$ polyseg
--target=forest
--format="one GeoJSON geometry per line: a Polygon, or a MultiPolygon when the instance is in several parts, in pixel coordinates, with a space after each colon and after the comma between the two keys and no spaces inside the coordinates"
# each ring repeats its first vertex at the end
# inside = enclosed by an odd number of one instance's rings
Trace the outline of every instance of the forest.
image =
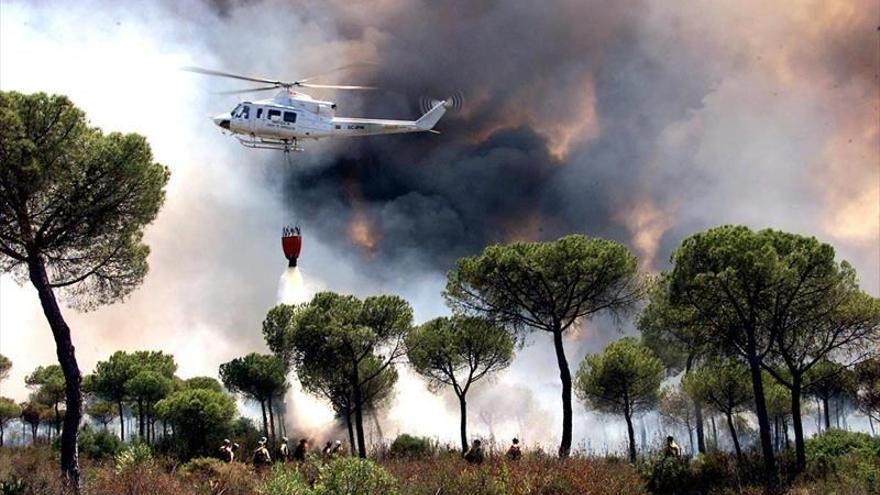
{"type": "MultiPolygon", "coordinates": [[[[23,403],[0,397],[0,493],[319,493],[330,494],[431,493],[785,493],[880,493],[880,443],[873,424],[880,419],[880,300],[859,288],[859,275],[827,242],[795,233],[727,224],[687,235],[673,252],[666,271],[646,274],[629,248],[618,241],[572,234],[553,240],[487,245],[481,253],[459,259],[449,271],[442,295],[450,315],[417,323],[405,294],[352,295],[323,290],[301,305],[276,305],[261,322],[267,353],[252,353],[218,364],[216,376],[179,377],[175,356],[156,350],[110,351],[92,370],[80,370],[62,306],[85,310],[123,300],[147,275],[149,249],[142,237],[164,202],[169,168],[154,162],[147,139],[135,134],[105,133],[88,125],[85,115],[63,96],[2,92],[0,100],[0,268],[35,288],[57,348],[58,363],[39,366],[26,376],[30,397],[23,403]],[[560,442],[552,451],[527,446],[513,456],[505,438],[478,444],[469,432],[468,401],[475,383],[493,381],[526,345],[547,345],[552,342],[559,379],[562,425],[548,425],[560,442]],[[432,392],[453,392],[459,405],[459,438],[453,443],[403,434],[377,442],[368,441],[366,419],[380,416],[394,396],[400,366],[418,373],[432,392]],[[333,454],[321,450],[324,439],[290,429],[284,399],[293,379],[310,395],[331,405],[347,443],[333,454]],[[627,445],[604,456],[578,450],[572,427],[574,417],[587,410],[623,419],[627,445]],[[632,322],[636,330],[577,362],[568,362],[565,338],[594,316],[632,322]],[[669,434],[662,442],[640,445],[633,422],[647,413],[659,415],[669,434]],[[280,446],[295,448],[301,437],[309,442],[302,460],[287,459],[280,446]],[[238,408],[243,402],[260,412],[255,422],[238,408]],[[227,460],[220,448],[227,439],[238,446],[227,460]],[[254,454],[264,448],[274,460],[254,463],[254,454]],[[817,435],[806,435],[805,422],[816,422],[817,435]]],[[[0,379],[15,363],[0,357],[0,379]]]]}

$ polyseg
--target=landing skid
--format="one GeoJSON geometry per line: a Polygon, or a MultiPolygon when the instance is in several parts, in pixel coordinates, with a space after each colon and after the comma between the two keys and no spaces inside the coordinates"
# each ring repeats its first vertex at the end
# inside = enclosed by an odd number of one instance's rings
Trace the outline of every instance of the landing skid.
{"type": "Polygon", "coordinates": [[[253,149],[269,149],[283,151],[286,153],[292,152],[300,152],[304,151],[303,146],[299,145],[296,139],[290,140],[279,140],[253,137],[249,138],[242,137],[238,137],[239,142],[244,146],[253,149]]]}

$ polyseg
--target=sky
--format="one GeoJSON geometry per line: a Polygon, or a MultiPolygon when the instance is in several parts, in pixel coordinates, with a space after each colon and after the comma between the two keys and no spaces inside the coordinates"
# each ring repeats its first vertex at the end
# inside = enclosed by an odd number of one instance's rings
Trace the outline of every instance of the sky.
{"type": "MultiPolygon", "coordinates": [[[[417,322],[448,313],[440,294],[453,261],[495,242],[554,239],[569,232],[611,238],[629,246],[649,273],[668,268],[669,255],[687,234],[725,223],[780,229],[820,238],[856,267],[865,291],[880,295],[880,73],[879,4],[873,0],[767,2],[756,0],[676,2],[648,1],[408,1],[140,1],[137,10],[109,1],[0,1],[0,91],[65,93],[104,131],[136,132],[147,136],[157,160],[172,171],[166,203],[146,234],[151,269],[142,286],[124,301],[83,314],[66,309],[82,370],[118,350],[154,349],[174,353],[181,376],[216,375],[218,364],[253,351],[265,352],[259,328],[266,311],[278,301],[279,275],[287,267],[278,242],[282,226],[298,222],[306,235],[300,265],[306,286],[359,295],[398,293],[413,304],[417,322]],[[244,97],[217,94],[248,86],[178,70],[191,65],[282,79],[304,78],[341,65],[366,62],[371,65],[321,82],[378,85],[386,90],[367,95],[314,92],[314,96],[339,102],[339,115],[416,119],[419,98],[464,94],[464,107],[437,124],[441,134],[387,136],[311,143],[288,159],[276,152],[246,149],[214,127],[208,117],[231,110],[244,97]]],[[[528,443],[554,444],[560,419],[558,373],[549,336],[534,334],[506,373],[475,388],[471,424],[478,435],[522,436],[528,443]]],[[[54,346],[34,290],[0,275],[0,349],[15,365],[0,394],[25,399],[23,377],[38,365],[54,362],[54,346]]],[[[402,365],[397,397],[381,419],[386,436],[403,430],[455,441],[457,406],[448,394],[434,395],[402,365]]],[[[573,370],[586,354],[633,330],[630,320],[619,323],[599,317],[566,337],[573,370]]],[[[614,421],[576,408],[574,442],[598,449],[623,441],[614,421]]],[[[321,405],[298,393],[293,416],[321,415],[321,405]]],[[[293,418],[294,423],[316,428],[319,422],[293,418]]]]}

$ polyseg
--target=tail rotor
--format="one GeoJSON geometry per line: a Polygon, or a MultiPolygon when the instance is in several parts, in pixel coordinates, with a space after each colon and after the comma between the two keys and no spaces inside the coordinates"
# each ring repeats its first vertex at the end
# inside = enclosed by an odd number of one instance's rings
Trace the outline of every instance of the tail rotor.
{"type": "Polygon", "coordinates": [[[447,109],[455,111],[460,111],[464,104],[464,94],[460,91],[456,91],[444,100],[442,100],[426,96],[419,97],[419,108],[422,114],[426,113],[438,104],[445,102],[447,109]]]}

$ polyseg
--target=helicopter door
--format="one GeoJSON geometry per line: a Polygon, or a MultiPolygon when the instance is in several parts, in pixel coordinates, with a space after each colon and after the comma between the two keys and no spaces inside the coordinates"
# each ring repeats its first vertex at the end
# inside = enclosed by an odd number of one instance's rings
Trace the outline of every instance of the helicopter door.
{"type": "Polygon", "coordinates": [[[237,121],[238,127],[245,131],[250,132],[253,130],[253,121],[251,113],[251,105],[247,104],[243,104],[238,111],[237,115],[233,115],[234,118],[237,118],[238,122],[237,121]]]}

